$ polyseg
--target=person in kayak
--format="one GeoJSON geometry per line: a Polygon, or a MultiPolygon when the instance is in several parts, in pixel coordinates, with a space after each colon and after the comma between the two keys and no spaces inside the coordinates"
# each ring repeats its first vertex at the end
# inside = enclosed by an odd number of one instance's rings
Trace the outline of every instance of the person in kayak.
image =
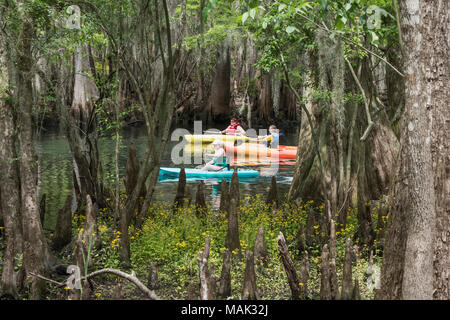
{"type": "Polygon", "coordinates": [[[266,147],[268,148],[277,149],[279,145],[279,135],[280,137],[279,130],[275,125],[270,125],[269,130],[270,134],[265,136],[259,137],[256,139],[250,139],[250,141],[258,141],[256,142],[262,141],[266,141],[266,147]]]}
{"type": "Polygon", "coordinates": [[[206,154],[213,157],[212,160],[205,164],[205,165],[201,170],[207,171],[208,170],[213,171],[217,171],[225,169],[229,169],[229,165],[227,161],[226,153],[223,147],[224,145],[222,140],[216,139],[215,140],[212,144],[213,144],[215,150],[215,154],[206,154]]]}
{"type": "Polygon", "coordinates": [[[222,135],[223,134],[245,135],[246,133],[236,118],[232,118],[230,124],[226,129],[221,131],[222,135]]]}

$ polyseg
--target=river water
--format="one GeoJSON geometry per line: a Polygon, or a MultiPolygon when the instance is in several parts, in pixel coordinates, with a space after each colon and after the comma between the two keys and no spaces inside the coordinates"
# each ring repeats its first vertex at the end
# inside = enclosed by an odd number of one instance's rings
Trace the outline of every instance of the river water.
{"type": "MultiPolygon", "coordinates": [[[[72,179],[73,162],[67,139],[63,134],[56,132],[48,132],[41,135],[36,142],[36,148],[40,164],[40,196],[45,193],[47,198],[46,205],[46,214],[44,224],[44,229],[53,230],[55,224],[58,211],[63,207],[66,196],[73,192],[72,179]]],[[[133,128],[124,129],[121,136],[119,159],[120,180],[124,180],[129,144],[134,141],[139,161],[143,160],[146,142],[146,136],[144,128],[133,128]]],[[[243,168],[258,170],[260,174],[259,178],[240,180],[240,189],[241,197],[259,194],[266,194],[270,187],[272,174],[269,166],[251,166],[243,168]]],[[[99,140],[99,152],[104,174],[104,184],[113,188],[115,175],[114,170],[115,137],[104,137],[99,140]]],[[[154,201],[173,201],[177,190],[177,179],[168,180],[160,178],[155,188],[154,201]]],[[[276,175],[279,196],[283,196],[288,192],[294,169],[293,165],[280,165],[276,175]]],[[[214,207],[218,206],[220,199],[220,180],[204,180],[206,200],[214,207]]],[[[163,156],[162,167],[176,167],[173,162],[171,156],[173,148],[179,145],[180,141],[169,141],[163,156]]],[[[296,145],[298,133],[286,133],[280,137],[280,145],[296,145]]],[[[194,199],[198,181],[188,179],[187,183],[191,187],[194,199]]],[[[184,167],[194,167],[197,165],[193,164],[184,167]]]]}

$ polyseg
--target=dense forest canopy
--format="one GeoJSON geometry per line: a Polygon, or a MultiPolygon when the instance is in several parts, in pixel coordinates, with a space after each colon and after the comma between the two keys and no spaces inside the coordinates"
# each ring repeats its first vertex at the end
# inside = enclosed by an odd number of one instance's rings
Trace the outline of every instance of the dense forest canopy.
{"type": "Polygon", "coordinates": [[[449,95],[448,35],[449,15],[448,1],[414,0],[114,0],[71,1],[57,0],[0,0],[0,174],[1,296],[7,298],[56,298],[89,299],[97,297],[87,279],[99,275],[107,285],[113,283],[106,273],[131,281],[142,295],[131,294],[128,298],[188,297],[249,299],[274,298],[311,299],[359,299],[361,284],[364,298],[387,299],[449,299],[450,221],[448,205],[449,163],[447,126],[449,95]],[[241,197],[236,174],[229,184],[222,180],[219,223],[205,201],[203,182],[196,184],[196,199],[181,171],[172,209],[157,206],[154,196],[174,128],[191,129],[195,121],[201,121],[204,129],[214,126],[227,126],[231,118],[237,118],[244,130],[266,128],[272,125],[296,135],[296,158],[288,193],[278,198],[276,180],[272,178],[265,203],[241,197]],[[35,144],[46,132],[59,131],[67,141],[72,159],[71,195],[62,201],[53,231],[44,230],[45,196],[41,191],[41,167],[35,144]],[[128,157],[124,176],[120,171],[121,136],[130,127],[141,127],[146,135],[139,158],[133,143],[127,147],[128,157]],[[271,287],[277,276],[262,275],[259,263],[255,273],[254,259],[269,255],[269,267],[280,272],[290,287],[275,296],[256,288],[256,274],[261,288],[271,287]],[[62,292],[47,279],[68,277],[57,270],[75,265],[82,270],[81,290],[70,288],[62,292]],[[114,141],[114,170],[107,180],[98,141],[105,137],[114,141]],[[381,268],[377,289],[357,282],[361,266],[381,268]],[[157,293],[156,269],[172,280],[184,273],[182,287],[157,293]],[[192,224],[202,237],[186,245],[187,226],[192,224]],[[182,259],[163,245],[161,252],[156,249],[165,241],[186,252],[182,259]],[[151,264],[148,285],[138,280],[151,264]],[[240,292],[232,280],[238,273],[244,288],[240,292]],[[169,239],[154,232],[169,229],[169,239]],[[214,272],[220,265],[221,277],[216,280],[214,272]],[[131,269],[138,270],[137,275],[124,272],[131,269]],[[166,249],[174,256],[163,258],[166,249]]]}

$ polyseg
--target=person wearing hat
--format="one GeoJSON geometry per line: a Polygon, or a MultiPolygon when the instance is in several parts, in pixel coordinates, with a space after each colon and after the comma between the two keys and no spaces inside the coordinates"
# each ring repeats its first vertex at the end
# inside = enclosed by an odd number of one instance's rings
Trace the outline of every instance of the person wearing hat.
{"type": "Polygon", "coordinates": [[[206,170],[217,171],[222,170],[226,168],[229,169],[229,165],[227,161],[226,153],[223,147],[223,141],[216,138],[212,144],[213,144],[216,153],[212,154],[208,154],[208,155],[213,157],[212,160],[205,164],[205,166],[200,170],[208,171],[206,170]]]}
{"type": "Polygon", "coordinates": [[[221,131],[222,134],[232,134],[237,135],[235,134],[241,135],[245,135],[246,133],[236,118],[232,118],[230,124],[226,129],[221,131]]]}

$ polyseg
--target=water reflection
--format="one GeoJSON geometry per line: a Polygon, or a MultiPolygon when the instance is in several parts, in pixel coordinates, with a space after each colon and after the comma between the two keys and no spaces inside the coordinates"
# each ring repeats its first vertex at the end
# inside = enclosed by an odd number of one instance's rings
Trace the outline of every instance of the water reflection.
{"type": "MultiPolygon", "coordinates": [[[[186,183],[191,190],[195,190],[192,196],[194,200],[195,197],[196,188],[199,182],[203,181],[205,188],[205,196],[209,201],[213,208],[217,209],[220,205],[221,193],[221,187],[222,179],[216,178],[186,178],[186,183]]],[[[160,188],[164,188],[166,183],[171,190],[172,188],[178,184],[178,178],[163,176],[159,176],[158,183],[160,188]]],[[[251,189],[247,186],[253,185],[257,185],[260,179],[257,177],[253,178],[242,178],[239,180],[241,188],[248,189],[244,191],[244,195],[245,194],[251,193],[251,189]]],[[[231,181],[231,179],[224,178],[228,185],[231,181]]],[[[175,194],[173,194],[173,198],[175,198],[175,194]]],[[[173,200],[169,198],[168,201],[173,200]]]]}
{"type": "MultiPolygon", "coordinates": [[[[36,148],[39,158],[39,169],[40,179],[39,192],[41,197],[44,192],[47,196],[47,202],[44,228],[53,229],[56,222],[57,212],[63,207],[66,196],[73,192],[72,181],[73,161],[66,137],[59,133],[47,133],[42,135],[36,143],[36,148]]],[[[144,156],[147,136],[144,128],[131,128],[123,131],[121,138],[119,158],[119,171],[122,182],[126,172],[126,164],[130,142],[134,142],[138,158],[141,162],[144,156]]],[[[274,173],[269,166],[250,166],[241,168],[259,170],[260,176],[255,179],[239,179],[242,197],[259,193],[265,193],[270,189],[271,178],[274,173]]],[[[99,153],[104,175],[104,183],[106,187],[112,188],[114,183],[114,159],[115,141],[114,137],[107,137],[99,139],[99,153]]],[[[188,178],[187,183],[191,188],[194,197],[198,180],[204,180],[206,200],[216,208],[220,202],[221,179],[194,179],[188,178]]],[[[154,201],[173,201],[177,190],[178,179],[161,178],[155,188],[154,201]]],[[[294,168],[292,165],[280,166],[276,176],[279,194],[287,193],[291,180],[294,168]]],[[[162,160],[162,166],[169,167],[180,167],[172,162],[171,155],[172,148],[174,148],[180,141],[169,141],[162,160]]],[[[295,135],[289,136],[289,142],[286,135],[282,144],[293,144],[296,139],[295,135]]],[[[185,167],[196,167],[195,163],[185,167]]]]}

